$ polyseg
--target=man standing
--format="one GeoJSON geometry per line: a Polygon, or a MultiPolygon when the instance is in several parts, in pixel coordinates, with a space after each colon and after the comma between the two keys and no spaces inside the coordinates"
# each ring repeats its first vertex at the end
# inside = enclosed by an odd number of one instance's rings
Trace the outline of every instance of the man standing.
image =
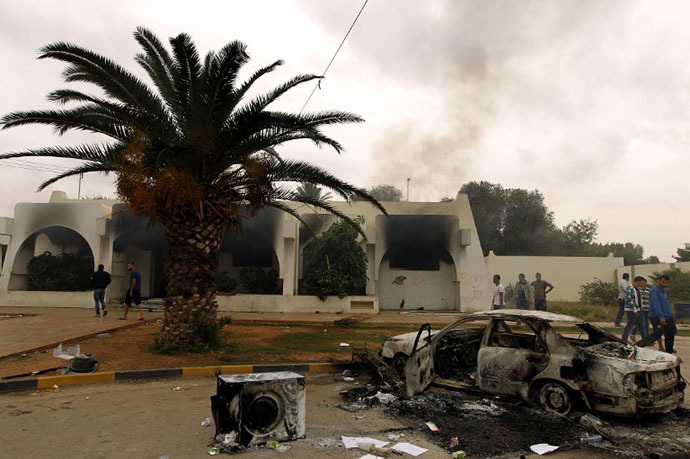
{"type": "Polygon", "coordinates": [[[546,311],[547,309],[546,294],[553,290],[554,286],[547,281],[543,280],[541,273],[536,273],[535,276],[536,280],[531,283],[533,290],[534,298],[535,310],[546,311]]]}
{"type": "Polygon", "coordinates": [[[650,290],[647,284],[646,278],[644,281],[643,286],[639,288],[640,295],[641,301],[641,312],[643,327],[645,331],[643,337],[650,334],[649,324],[649,294],[650,290]]]}
{"type": "Polygon", "coordinates": [[[143,311],[141,305],[141,273],[135,268],[135,264],[132,262],[128,262],[127,268],[130,272],[129,281],[129,287],[126,294],[124,316],[119,320],[126,320],[129,309],[133,302],[138,308],[140,315],[139,320],[143,321],[144,319],[143,311]]]}
{"type": "Polygon", "coordinates": [[[505,298],[505,288],[501,282],[501,276],[497,274],[493,275],[494,292],[492,304],[492,310],[501,309],[504,307],[505,303],[504,296],[505,298]]]}
{"type": "Polygon", "coordinates": [[[665,349],[667,353],[674,353],[674,339],[676,332],[676,326],[670,304],[668,293],[668,287],[671,279],[666,275],[661,275],[657,281],[657,285],[650,290],[650,304],[649,317],[654,331],[635,345],[642,347],[647,346],[659,340],[662,334],[664,337],[665,349]]]}
{"type": "Polygon", "coordinates": [[[107,314],[107,310],[105,300],[105,293],[106,289],[111,282],[111,276],[108,272],[104,270],[104,264],[98,264],[98,270],[91,275],[91,284],[94,289],[95,315],[100,318],[99,304],[101,307],[104,318],[107,314]]]}
{"type": "Polygon", "coordinates": [[[520,273],[517,281],[514,288],[515,302],[518,309],[528,310],[530,308],[530,304],[533,298],[533,292],[530,283],[526,281],[525,274],[520,273]]]}
{"type": "Polygon", "coordinates": [[[614,324],[617,328],[621,326],[621,321],[625,312],[625,300],[627,296],[627,289],[629,282],[630,275],[628,273],[624,273],[618,285],[618,296],[619,310],[615,319],[614,324]]]}
{"type": "Polygon", "coordinates": [[[644,286],[645,280],[643,277],[637,276],[634,280],[633,285],[629,285],[626,291],[625,310],[627,317],[627,323],[624,329],[622,338],[624,342],[628,343],[628,338],[631,332],[634,332],[635,327],[639,330],[643,340],[647,335],[646,330],[644,329],[641,312],[641,306],[642,308],[640,289],[644,286]]]}

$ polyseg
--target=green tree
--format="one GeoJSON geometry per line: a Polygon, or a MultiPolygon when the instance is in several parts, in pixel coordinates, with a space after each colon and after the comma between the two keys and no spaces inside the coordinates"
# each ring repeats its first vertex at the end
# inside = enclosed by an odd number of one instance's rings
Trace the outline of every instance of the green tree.
{"type": "Polygon", "coordinates": [[[401,190],[396,187],[392,185],[383,184],[372,187],[368,191],[368,193],[377,200],[383,202],[398,202],[402,200],[403,194],[401,190]]]}
{"type": "Polygon", "coordinates": [[[468,195],[479,237],[485,254],[491,250],[501,255],[519,255],[523,254],[540,255],[553,254],[560,246],[561,235],[553,222],[553,214],[546,208],[543,195],[536,190],[530,191],[519,189],[505,189],[501,185],[484,182],[470,182],[462,186],[460,192],[468,195]]]}
{"type": "Polygon", "coordinates": [[[683,248],[678,248],[677,250],[677,254],[672,257],[678,262],[681,262],[690,261],[690,243],[685,243],[683,248]]]}
{"type": "Polygon", "coordinates": [[[113,61],[88,49],[70,43],[56,42],[41,49],[39,59],[55,59],[66,63],[65,81],[94,84],[103,95],[94,95],[74,89],[60,89],[49,94],[48,99],[59,104],[76,103],[76,107],[54,110],[36,110],[11,113],[1,118],[2,129],[34,123],[52,125],[59,134],[75,129],[107,136],[108,141],[74,146],[52,146],[0,155],[0,159],[24,157],[55,157],[81,160],[82,164],[41,184],[39,190],[63,178],[90,172],[114,173],[119,197],[136,213],[164,227],[167,246],[167,294],[160,343],[167,347],[192,345],[201,342],[199,330],[215,321],[217,304],[215,300],[218,252],[227,229],[236,227],[242,218],[253,215],[267,205],[298,216],[285,201],[297,201],[328,211],[356,226],[350,219],[322,200],[299,196],[281,183],[307,182],[328,188],[347,200],[357,197],[385,210],[372,196],[307,162],[281,159],[275,148],[290,141],[304,139],[342,151],[341,145],[321,131],[322,126],[363,121],[359,116],[339,111],[294,114],[270,109],[271,104],[296,86],[321,78],[314,75],[299,75],[263,94],[247,97],[255,83],[283,63],[277,61],[254,72],[246,81],[240,82],[237,75],[249,59],[245,45],[238,41],[230,42],[219,51],[200,56],[190,36],[184,33],[170,39],[171,51],[150,31],[139,27],[134,34],[143,51],[134,58],[153,81],[153,88],[113,61]]]}
{"type": "MultiPolygon", "coordinates": [[[[320,299],[325,300],[327,296],[336,295],[341,298],[347,295],[364,294],[367,280],[366,272],[367,266],[367,257],[357,241],[358,232],[344,221],[337,221],[329,229],[317,237],[304,248],[304,282],[305,290],[308,294],[317,295],[320,299]]],[[[360,216],[359,222],[363,221],[360,216]]]]}
{"type": "Polygon", "coordinates": [[[332,199],[332,195],[329,191],[324,193],[322,188],[312,183],[305,182],[298,185],[295,191],[297,196],[309,199],[324,201],[332,199]]]}

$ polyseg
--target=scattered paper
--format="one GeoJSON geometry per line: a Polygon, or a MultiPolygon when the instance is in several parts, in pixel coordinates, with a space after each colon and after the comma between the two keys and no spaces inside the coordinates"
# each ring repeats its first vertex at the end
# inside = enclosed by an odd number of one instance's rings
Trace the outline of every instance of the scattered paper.
{"type": "Polygon", "coordinates": [[[435,423],[431,422],[425,422],[426,426],[433,432],[440,432],[440,430],[435,423]]]}
{"type": "Polygon", "coordinates": [[[62,347],[62,343],[60,343],[57,348],[53,349],[53,357],[68,360],[74,359],[78,355],[80,354],[80,345],[78,344],[70,348],[65,352],[62,347]]]}
{"type": "Polygon", "coordinates": [[[383,457],[370,454],[366,454],[366,455],[360,457],[359,459],[384,459],[383,457]]]}
{"type": "Polygon", "coordinates": [[[554,446],[544,443],[540,444],[536,444],[529,447],[535,453],[539,455],[543,455],[549,453],[550,453],[558,449],[558,446],[554,446]]]}
{"type": "Polygon", "coordinates": [[[349,347],[351,346],[347,343],[341,342],[340,345],[340,347],[349,347]]]}
{"type": "Polygon", "coordinates": [[[408,454],[412,456],[418,456],[427,452],[429,450],[406,442],[398,443],[391,448],[396,451],[408,454]]]}
{"type": "Polygon", "coordinates": [[[358,448],[358,445],[362,443],[369,443],[374,444],[374,447],[381,448],[387,445],[388,443],[387,441],[383,441],[368,437],[349,437],[341,436],[342,441],[346,449],[358,448]]]}

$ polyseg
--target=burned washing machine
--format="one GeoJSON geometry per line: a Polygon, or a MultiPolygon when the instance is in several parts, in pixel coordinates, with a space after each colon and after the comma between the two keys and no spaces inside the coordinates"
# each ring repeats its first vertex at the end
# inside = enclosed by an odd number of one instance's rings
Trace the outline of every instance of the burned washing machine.
{"type": "Polygon", "coordinates": [[[217,394],[211,397],[212,412],[216,428],[216,439],[224,438],[225,445],[240,448],[259,444],[274,440],[281,442],[305,437],[305,407],[306,401],[305,378],[297,373],[286,371],[284,372],[219,375],[217,381],[217,394]]]}

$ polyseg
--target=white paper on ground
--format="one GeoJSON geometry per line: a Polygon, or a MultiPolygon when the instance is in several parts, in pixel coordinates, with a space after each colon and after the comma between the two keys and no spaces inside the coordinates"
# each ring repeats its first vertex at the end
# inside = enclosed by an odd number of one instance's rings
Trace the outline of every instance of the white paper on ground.
{"type": "Polygon", "coordinates": [[[370,454],[367,454],[363,456],[358,459],[384,459],[383,457],[370,454]]]}
{"type": "Polygon", "coordinates": [[[539,455],[543,455],[554,451],[558,449],[558,446],[554,446],[544,443],[540,444],[536,444],[529,447],[535,453],[539,455]]]}
{"type": "Polygon", "coordinates": [[[342,441],[346,449],[357,448],[359,443],[373,443],[377,448],[381,448],[387,445],[388,443],[387,441],[383,441],[368,437],[351,437],[341,436],[342,441]]]}
{"type": "Polygon", "coordinates": [[[427,452],[429,450],[406,442],[402,442],[398,443],[392,447],[393,450],[408,454],[412,456],[418,456],[427,452]]]}
{"type": "Polygon", "coordinates": [[[340,347],[348,347],[351,346],[347,343],[341,342],[340,345],[340,347]]]}

